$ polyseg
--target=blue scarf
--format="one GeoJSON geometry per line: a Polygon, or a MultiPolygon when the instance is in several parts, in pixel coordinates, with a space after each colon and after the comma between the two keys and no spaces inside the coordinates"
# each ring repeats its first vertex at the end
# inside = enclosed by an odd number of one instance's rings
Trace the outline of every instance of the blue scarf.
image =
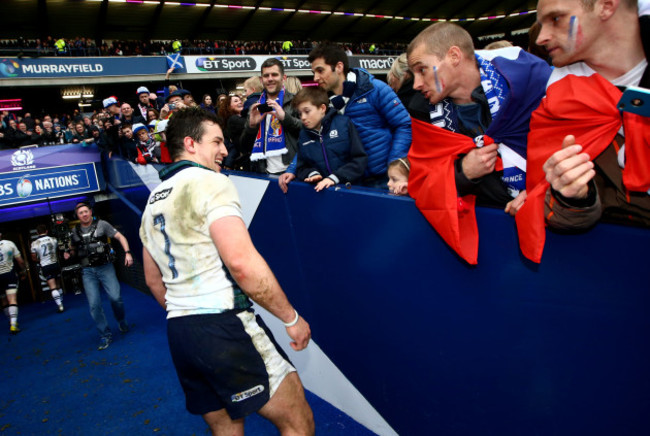
{"type": "MultiPolygon", "coordinates": [[[[262,118],[254,144],[250,158],[251,161],[263,160],[269,157],[282,155],[288,152],[285,139],[283,127],[280,122],[274,114],[270,113],[262,114],[262,118]],[[270,115],[270,122],[267,126],[267,121],[270,115]]],[[[285,91],[283,87],[276,100],[281,106],[283,102],[285,91]]],[[[265,103],[268,97],[265,90],[259,100],[260,104],[265,103]]]]}
{"type": "Polygon", "coordinates": [[[343,84],[343,91],[342,95],[332,95],[330,98],[330,102],[332,107],[337,110],[340,114],[344,114],[346,106],[350,99],[353,95],[356,89],[356,72],[350,71],[347,76],[343,84]]]}

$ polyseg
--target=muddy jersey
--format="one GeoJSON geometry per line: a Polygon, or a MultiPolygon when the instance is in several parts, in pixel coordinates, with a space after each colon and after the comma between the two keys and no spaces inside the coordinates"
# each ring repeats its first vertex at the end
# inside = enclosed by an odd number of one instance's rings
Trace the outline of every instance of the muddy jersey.
{"type": "Polygon", "coordinates": [[[58,243],[55,238],[48,236],[41,236],[32,242],[31,248],[31,252],[37,255],[41,267],[58,263],[57,253],[58,243]]]}
{"type": "Polygon", "coordinates": [[[242,217],[240,204],[236,188],[226,176],[202,167],[188,166],[177,172],[152,191],[141,221],[140,238],[160,269],[166,289],[166,306],[169,318],[206,313],[220,313],[228,310],[249,307],[250,302],[230,276],[209,233],[210,224],[221,218],[229,216],[242,217]]]}
{"type": "Polygon", "coordinates": [[[21,253],[13,242],[8,240],[0,240],[0,274],[8,273],[12,271],[14,267],[14,258],[20,257],[21,253]]]}

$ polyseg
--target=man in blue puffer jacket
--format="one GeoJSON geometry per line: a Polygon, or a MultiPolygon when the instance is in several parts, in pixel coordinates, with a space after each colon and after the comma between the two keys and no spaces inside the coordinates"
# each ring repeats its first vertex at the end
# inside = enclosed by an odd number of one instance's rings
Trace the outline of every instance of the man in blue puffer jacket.
{"type": "Polygon", "coordinates": [[[385,83],[377,79],[365,70],[357,68],[349,68],[348,59],[343,49],[335,45],[322,44],[314,48],[308,57],[314,74],[314,79],[320,86],[331,94],[330,101],[334,108],[351,119],[357,128],[368,157],[364,184],[385,187],[387,180],[386,174],[388,163],[407,155],[411,142],[411,124],[409,114],[393,90],[385,83]]]}

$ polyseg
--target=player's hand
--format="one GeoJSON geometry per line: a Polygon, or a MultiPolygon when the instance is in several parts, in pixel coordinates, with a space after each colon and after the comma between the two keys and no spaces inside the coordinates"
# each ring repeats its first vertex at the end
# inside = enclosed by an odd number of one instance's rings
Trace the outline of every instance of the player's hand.
{"type": "Polygon", "coordinates": [[[324,189],[326,189],[330,187],[335,185],[335,182],[329,178],[324,178],[326,179],[323,179],[318,183],[314,189],[318,192],[319,192],[324,189]]]}
{"type": "Polygon", "coordinates": [[[129,267],[133,265],[133,258],[131,254],[132,253],[125,253],[125,260],[124,265],[127,267],[129,267]]]}
{"type": "Polygon", "coordinates": [[[497,144],[490,144],[479,148],[475,148],[468,153],[462,160],[462,170],[464,175],[471,180],[480,178],[494,171],[497,158],[497,152],[498,148],[497,144]]]}
{"type": "Polygon", "coordinates": [[[301,317],[299,317],[298,323],[291,327],[286,328],[288,334],[293,341],[289,344],[294,350],[298,351],[302,350],[307,347],[311,337],[311,332],[309,324],[301,317]]]}
{"type": "Polygon", "coordinates": [[[305,179],[304,181],[308,183],[315,183],[320,181],[323,179],[322,175],[318,174],[313,176],[312,176],[305,179]]]}
{"type": "Polygon", "coordinates": [[[279,178],[278,182],[279,186],[282,191],[285,195],[288,191],[288,185],[291,181],[295,179],[297,177],[293,174],[289,173],[283,173],[279,178]]]}
{"type": "Polygon", "coordinates": [[[582,146],[575,143],[575,136],[569,135],[564,138],[562,145],[562,150],[556,152],[544,163],[543,168],[546,175],[546,179],[555,191],[559,192],[563,196],[567,198],[586,198],[588,194],[588,183],[595,175],[594,165],[588,154],[582,152],[582,146]]]}
{"type": "Polygon", "coordinates": [[[507,203],[506,207],[505,207],[504,211],[514,217],[518,211],[524,204],[527,197],[526,189],[518,194],[516,198],[507,203]]]}
{"type": "Polygon", "coordinates": [[[63,258],[66,260],[70,259],[71,256],[70,253],[66,252],[63,253],[63,258]]]}

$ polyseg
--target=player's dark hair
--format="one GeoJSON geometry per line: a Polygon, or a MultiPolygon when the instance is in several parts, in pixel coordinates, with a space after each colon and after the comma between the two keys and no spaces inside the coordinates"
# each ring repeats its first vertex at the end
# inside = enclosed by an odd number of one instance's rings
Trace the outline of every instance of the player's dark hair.
{"type": "Polygon", "coordinates": [[[184,138],[189,137],[198,142],[204,134],[204,121],[210,122],[219,125],[219,121],[216,115],[199,107],[184,108],[178,111],[171,117],[166,130],[167,145],[172,161],[176,160],[183,154],[184,148],[184,138]]]}
{"type": "Polygon", "coordinates": [[[265,68],[269,68],[274,66],[278,66],[280,71],[280,73],[283,77],[284,73],[284,67],[282,62],[276,58],[268,58],[262,63],[260,71],[262,75],[265,68]]]}

